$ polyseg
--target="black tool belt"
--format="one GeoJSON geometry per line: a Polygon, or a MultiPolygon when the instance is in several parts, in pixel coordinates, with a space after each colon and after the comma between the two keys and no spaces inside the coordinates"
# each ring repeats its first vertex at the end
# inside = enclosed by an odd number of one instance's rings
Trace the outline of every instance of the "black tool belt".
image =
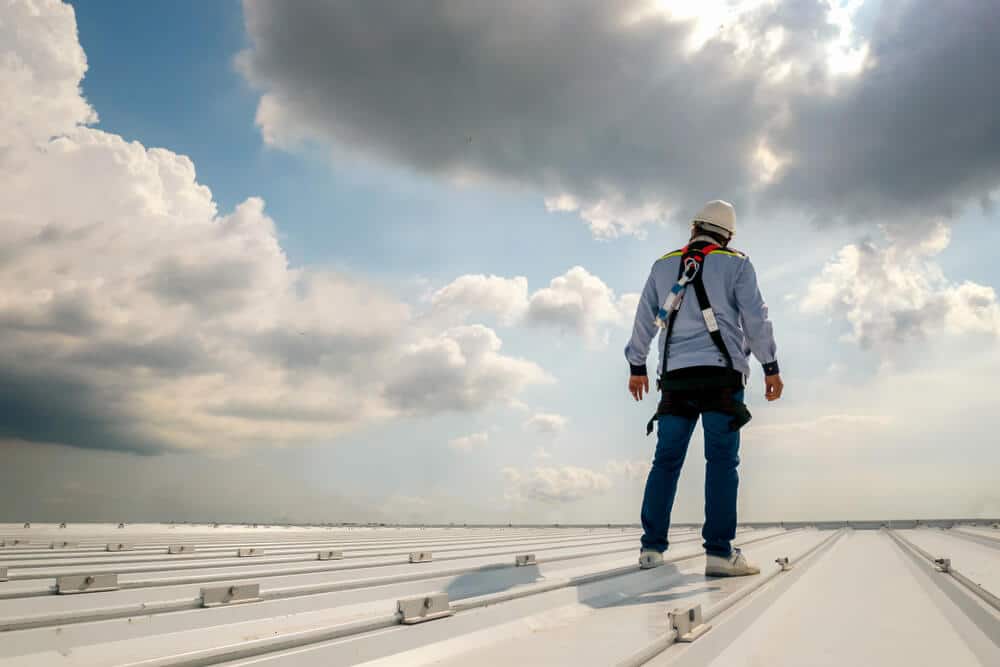
{"type": "Polygon", "coordinates": [[[656,412],[647,424],[646,432],[648,436],[652,431],[654,422],[664,415],[673,415],[693,419],[705,412],[720,412],[731,417],[729,427],[731,432],[736,432],[752,419],[745,403],[736,399],[735,394],[743,387],[742,376],[737,373],[736,376],[672,379],[668,376],[658,381],[658,387],[661,391],[661,398],[656,412]]]}

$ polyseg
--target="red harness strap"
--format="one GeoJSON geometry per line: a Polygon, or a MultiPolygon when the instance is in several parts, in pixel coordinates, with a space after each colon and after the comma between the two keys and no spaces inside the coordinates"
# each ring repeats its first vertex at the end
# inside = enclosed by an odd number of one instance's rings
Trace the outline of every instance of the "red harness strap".
{"type": "MultiPolygon", "coordinates": [[[[702,261],[706,255],[710,254],[715,251],[721,249],[721,246],[717,244],[709,244],[699,249],[690,250],[697,261],[702,261]]],[[[690,246],[686,246],[681,250],[682,254],[686,254],[689,252],[690,246]]]]}

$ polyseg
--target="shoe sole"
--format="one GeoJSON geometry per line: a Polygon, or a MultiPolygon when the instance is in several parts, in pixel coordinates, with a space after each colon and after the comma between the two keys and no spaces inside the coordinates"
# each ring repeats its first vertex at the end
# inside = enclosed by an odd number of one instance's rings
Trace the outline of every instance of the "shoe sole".
{"type": "Polygon", "coordinates": [[[705,576],[714,577],[729,577],[752,576],[760,573],[759,571],[755,572],[751,571],[743,572],[731,572],[715,570],[705,570],[705,576]]]}

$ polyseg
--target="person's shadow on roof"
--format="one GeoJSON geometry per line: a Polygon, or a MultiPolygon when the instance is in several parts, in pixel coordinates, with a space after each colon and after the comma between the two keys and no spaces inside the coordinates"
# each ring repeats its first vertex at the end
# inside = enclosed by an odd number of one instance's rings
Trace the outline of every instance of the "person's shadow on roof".
{"type": "Polygon", "coordinates": [[[539,580],[541,576],[537,565],[533,564],[525,566],[517,567],[510,565],[494,565],[481,567],[456,577],[449,583],[445,590],[451,600],[459,599],[500,592],[520,585],[529,584],[539,580]]]}
{"type": "Polygon", "coordinates": [[[681,572],[675,563],[667,563],[652,570],[640,571],[637,566],[635,572],[608,580],[605,584],[589,588],[585,585],[577,588],[579,602],[593,608],[651,604],[679,600],[710,591],[720,590],[720,586],[714,586],[701,574],[681,572]],[[696,582],[701,582],[705,585],[694,588],[686,588],[682,591],[675,590],[696,582]]]}

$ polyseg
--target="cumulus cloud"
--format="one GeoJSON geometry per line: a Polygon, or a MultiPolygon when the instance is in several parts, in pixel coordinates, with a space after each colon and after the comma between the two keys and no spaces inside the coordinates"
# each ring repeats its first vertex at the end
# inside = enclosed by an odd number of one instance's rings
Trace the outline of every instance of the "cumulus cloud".
{"type": "Polygon", "coordinates": [[[648,461],[632,460],[610,460],[606,465],[606,473],[613,476],[621,476],[631,481],[644,481],[648,474],[652,464],[648,461]]]}
{"type": "Polygon", "coordinates": [[[562,432],[566,427],[568,423],[568,418],[562,415],[553,413],[536,413],[523,424],[525,428],[541,434],[554,435],[562,432]]]}
{"type": "Polygon", "coordinates": [[[948,211],[1000,184],[1000,132],[989,111],[997,105],[1000,16],[988,2],[947,3],[930,0],[884,0],[870,31],[860,34],[852,19],[863,3],[820,0],[754,0],[694,3],[561,1],[525,5],[446,0],[403,10],[395,3],[363,1],[293,5],[273,0],[243,1],[250,47],[239,59],[246,78],[261,90],[257,121],[267,141],[285,147],[313,141],[459,181],[478,179],[539,190],[548,211],[576,212],[599,238],[641,232],[651,222],[687,218],[705,200],[722,196],[742,209],[793,206],[801,217],[817,220],[905,220],[948,211]]]}
{"type": "Polygon", "coordinates": [[[513,324],[522,318],[528,306],[528,279],[521,276],[510,278],[492,275],[468,274],[459,277],[430,296],[433,307],[447,314],[455,314],[463,318],[473,314],[489,314],[495,316],[504,324],[513,324]]]}
{"type": "Polygon", "coordinates": [[[490,314],[506,324],[521,324],[538,327],[550,327],[579,335],[591,343],[598,342],[609,327],[628,325],[638,304],[639,294],[628,293],[616,298],[615,292],[599,278],[580,266],[575,266],[562,275],[552,279],[548,287],[540,288],[529,295],[527,279],[523,277],[506,278],[490,275],[463,275],[430,296],[433,307],[443,314],[458,314],[463,317],[473,314],[490,314]]]}
{"type": "Polygon", "coordinates": [[[87,69],[86,57],[78,41],[67,39],[68,35],[76,35],[75,15],[72,8],[57,0],[40,0],[36,2],[5,3],[3,20],[0,24],[0,54],[0,96],[5,102],[0,108],[0,146],[8,146],[15,142],[43,142],[54,136],[74,130],[78,124],[96,122],[97,115],[80,93],[79,83],[87,69]],[[39,39],[39,33],[48,33],[53,39],[39,39]],[[25,106],[30,104],[31,114],[25,113],[25,106]],[[30,90],[30,98],[23,97],[30,90]]]}
{"type": "Polygon", "coordinates": [[[451,448],[456,450],[465,451],[486,445],[489,439],[488,432],[483,431],[453,438],[448,443],[451,448]]]}
{"type": "Polygon", "coordinates": [[[850,327],[848,339],[865,347],[883,349],[912,340],[921,340],[935,333],[954,335],[977,333],[1000,336],[1000,305],[993,287],[966,281],[958,284],[948,279],[934,258],[949,245],[950,233],[946,226],[937,224],[903,235],[889,235],[880,242],[869,240],[845,246],[810,283],[801,305],[806,312],[823,313],[846,320],[850,327]]]}
{"type": "Polygon", "coordinates": [[[568,503],[603,494],[611,488],[611,482],[604,474],[589,469],[572,466],[542,466],[524,471],[511,467],[503,468],[502,473],[505,484],[505,498],[514,501],[530,500],[550,504],[568,503]]]}
{"type": "Polygon", "coordinates": [[[662,201],[649,201],[636,204],[620,194],[610,193],[600,199],[582,202],[572,195],[565,193],[554,197],[545,197],[544,202],[546,210],[550,212],[576,213],[589,227],[593,235],[598,238],[607,239],[623,235],[633,235],[645,239],[645,227],[650,223],[667,221],[675,211],[662,201]]]}
{"type": "Polygon", "coordinates": [[[587,338],[593,339],[602,325],[621,325],[635,314],[626,310],[631,305],[637,304],[637,298],[627,294],[616,301],[614,293],[601,279],[579,266],[575,266],[563,275],[552,279],[549,286],[536,291],[531,297],[526,316],[526,323],[543,326],[548,325],[575,332],[587,338]]]}
{"type": "Polygon", "coordinates": [[[483,325],[438,329],[392,295],[353,277],[331,272],[290,267],[262,200],[251,197],[227,214],[220,214],[208,188],[198,182],[192,160],[165,149],[151,149],[87,125],[97,119],[78,89],[87,64],[77,39],[72,8],[55,1],[5,3],[0,9],[0,87],[5,101],[0,119],[0,437],[138,452],[323,441],[365,421],[394,415],[480,409],[494,402],[511,402],[525,385],[550,380],[541,368],[529,361],[502,355],[500,337],[483,325]]]}
{"type": "Polygon", "coordinates": [[[491,329],[481,325],[471,325],[450,329],[434,337],[429,337],[404,346],[393,355],[394,359],[384,368],[384,377],[392,378],[386,388],[386,396],[394,407],[411,412],[421,413],[449,410],[472,410],[481,408],[501,397],[513,398],[525,385],[552,381],[550,377],[534,363],[500,354],[501,340],[491,329]]]}

